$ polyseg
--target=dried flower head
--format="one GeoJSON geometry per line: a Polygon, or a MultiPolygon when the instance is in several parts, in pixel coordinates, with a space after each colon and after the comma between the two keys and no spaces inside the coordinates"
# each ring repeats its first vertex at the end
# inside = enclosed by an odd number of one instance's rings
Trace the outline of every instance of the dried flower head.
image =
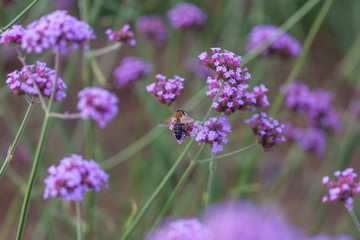
{"type": "Polygon", "coordinates": [[[53,165],[48,168],[49,176],[43,181],[46,185],[43,197],[46,199],[61,196],[67,201],[82,201],[85,192],[93,190],[97,192],[104,188],[108,188],[108,183],[109,175],[104,172],[100,167],[98,163],[91,159],[89,160],[84,159],[81,155],[73,154],[69,157],[63,158],[58,166],[53,165]]]}
{"type": "Polygon", "coordinates": [[[117,114],[118,110],[117,104],[119,101],[115,94],[107,90],[97,87],[86,87],[78,93],[79,100],[77,105],[77,109],[81,111],[81,115],[84,120],[90,118],[97,122],[100,128],[104,128],[108,122],[115,118],[116,114],[117,114]]]}
{"type": "MultiPolygon", "coordinates": [[[[17,70],[7,75],[6,83],[11,91],[16,95],[25,95],[28,99],[32,99],[32,101],[38,100],[38,93],[36,88],[33,84],[33,79],[38,87],[43,97],[50,97],[55,79],[56,75],[55,70],[50,68],[46,67],[46,63],[37,62],[36,66],[30,65],[24,67],[19,71],[17,70]]],[[[56,101],[60,100],[66,97],[66,93],[64,91],[66,88],[66,84],[59,77],[56,84],[54,99],[56,101]]]]}
{"type": "Polygon", "coordinates": [[[166,25],[165,22],[161,16],[155,15],[147,15],[149,16],[144,16],[140,17],[137,21],[137,29],[142,38],[147,42],[153,44],[157,46],[161,46],[165,44],[168,38],[169,33],[166,25]]]}
{"type": "Polygon", "coordinates": [[[196,136],[195,141],[202,143],[206,143],[211,145],[212,149],[212,152],[215,153],[219,151],[223,151],[223,146],[220,144],[225,143],[226,145],[227,141],[226,137],[229,132],[231,132],[231,126],[228,122],[228,118],[224,116],[223,116],[219,118],[210,118],[209,120],[205,121],[203,125],[198,126],[199,130],[198,134],[196,136]]]}
{"type": "Polygon", "coordinates": [[[175,75],[173,79],[167,79],[167,77],[157,73],[156,77],[159,81],[146,86],[147,91],[152,93],[152,94],[159,103],[167,104],[169,107],[173,101],[175,101],[176,97],[180,95],[180,90],[183,89],[183,82],[185,79],[175,75]]]}
{"type": "Polygon", "coordinates": [[[246,48],[247,52],[253,52],[258,46],[271,39],[276,37],[273,43],[269,44],[271,45],[261,52],[261,55],[266,55],[270,53],[277,54],[286,57],[298,57],[301,53],[301,46],[298,41],[287,33],[283,31],[276,26],[270,25],[260,25],[252,28],[250,33],[247,38],[247,44],[246,48]]]}
{"type": "Polygon", "coordinates": [[[149,74],[152,70],[153,66],[150,62],[147,62],[140,58],[134,57],[125,57],[121,62],[121,63],[114,71],[114,75],[117,80],[115,83],[115,87],[121,88],[127,84],[149,74]]]}
{"type": "Polygon", "coordinates": [[[8,29],[2,33],[1,32],[0,39],[0,43],[2,43],[9,46],[16,46],[21,44],[21,42],[25,29],[20,25],[14,25],[9,29],[8,29]]]}
{"type": "Polygon", "coordinates": [[[130,26],[129,24],[125,24],[119,31],[115,32],[114,33],[112,29],[108,29],[104,32],[108,35],[109,40],[126,43],[132,46],[134,46],[136,45],[136,41],[134,38],[134,34],[131,30],[130,32],[130,26]]]}
{"type": "Polygon", "coordinates": [[[284,125],[279,123],[279,122],[271,117],[267,117],[266,113],[261,112],[263,113],[259,114],[254,114],[252,118],[250,119],[245,120],[245,122],[249,125],[252,130],[254,134],[258,136],[258,143],[262,145],[264,151],[272,151],[274,146],[281,142],[285,141],[285,137],[280,135],[284,129],[284,125]]]}
{"type": "Polygon", "coordinates": [[[31,52],[40,53],[46,50],[51,49],[59,52],[63,54],[67,53],[69,48],[77,49],[79,46],[85,49],[89,48],[86,42],[95,38],[92,28],[86,23],[72,16],[68,15],[67,11],[63,10],[57,10],[42,17],[38,20],[36,20],[27,26],[22,39],[22,48],[29,53],[31,52]]]}
{"type": "Polygon", "coordinates": [[[344,202],[347,207],[351,210],[353,209],[353,197],[360,192],[360,186],[359,182],[356,182],[355,179],[357,175],[352,168],[348,168],[343,171],[337,171],[333,174],[337,177],[337,181],[331,182],[329,176],[324,176],[322,182],[329,187],[329,196],[324,196],[322,200],[324,202],[328,202],[338,200],[344,202]]]}
{"type": "Polygon", "coordinates": [[[179,2],[181,3],[176,4],[173,9],[172,9],[167,12],[167,16],[173,28],[177,29],[186,30],[192,28],[200,28],[206,25],[207,21],[207,15],[204,10],[196,6],[196,5],[184,2],[179,2]]]}

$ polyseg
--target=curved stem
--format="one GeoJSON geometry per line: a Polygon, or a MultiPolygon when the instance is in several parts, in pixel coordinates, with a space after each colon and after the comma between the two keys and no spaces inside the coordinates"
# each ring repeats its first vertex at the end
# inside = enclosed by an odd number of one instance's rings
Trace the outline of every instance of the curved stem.
{"type": "Polygon", "coordinates": [[[13,154],[16,148],[18,142],[24,130],[31,113],[34,105],[33,103],[29,103],[29,105],[26,112],[22,122],[17,133],[13,142],[12,145],[10,145],[7,155],[3,164],[0,170],[0,180],[3,175],[10,161],[13,157],[13,154]]]}
{"type": "Polygon", "coordinates": [[[213,152],[212,155],[211,160],[209,163],[209,176],[208,180],[206,196],[205,197],[205,208],[207,208],[212,200],[213,198],[213,189],[215,177],[215,173],[217,165],[215,160],[214,158],[215,156],[213,152]]]}
{"type": "Polygon", "coordinates": [[[82,221],[81,204],[81,202],[77,201],[76,202],[76,206],[77,222],[77,240],[82,240],[83,238],[82,221]]]}
{"type": "Polygon", "coordinates": [[[122,45],[122,43],[120,42],[118,42],[114,44],[106,47],[95,50],[92,50],[87,53],[89,56],[94,57],[100,56],[108,53],[112,51],[120,49],[120,48],[122,45]]]}

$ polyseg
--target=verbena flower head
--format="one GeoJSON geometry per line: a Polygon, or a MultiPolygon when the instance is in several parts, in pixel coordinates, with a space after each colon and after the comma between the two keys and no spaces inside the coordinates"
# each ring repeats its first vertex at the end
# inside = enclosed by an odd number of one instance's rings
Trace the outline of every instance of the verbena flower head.
{"type": "Polygon", "coordinates": [[[144,16],[140,17],[137,21],[137,29],[142,38],[146,41],[157,46],[161,46],[165,44],[168,38],[169,33],[166,25],[165,22],[161,16],[155,15],[147,15],[149,16],[144,16]]]}
{"type": "Polygon", "coordinates": [[[87,41],[95,38],[92,28],[86,23],[72,16],[68,15],[67,11],[63,10],[56,10],[54,12],[44,16],[28,25],[22,39],[22,48],[29,53],[31,52],[40,53],[46,50],[51,49],[59,52],[63,54],[67,53],[69,47],[76,49],[79,47],[86,49],[88,48],[87,41]]]}
{"type": "Polygon", "coordinates": [[[105,32],[108,36],[109,40],[110,40],[127,43],[128,44],[132,46],[134,46],[136,45],[136,41],[134,38],[134,34],[131,30],[130,32],[130,26],[131,25],[127,24],[123,26],[119,31],[115,32],[111,29],[107,29],[105,32]]]}
{"type": "Polygon", "coordinates": [[[147,62],[140,58],[136,57],[125,57],[121,62],[121,63],[114,71],[114,75],[117,80],[115,83],[116,87],[120,88],[133,81],[135,81],[140,78],[147,75],[151,72],[153,67],[151,63],[147,62]]]}
{"type": "Polygon", "coordinates": [[[181,2],[177,4],[176,3],[175,7],[167,12],[167,16],[173,28],[177,29],[186,30],[192,28],[200,28],[206,25],[207,21],[207,15],[204,10],[196,6],[196,5],[184,2],[181,2]]]}
{"type": "Polygon", "coordinates": [[[86,87],[78,93],[79,100],[77,105],[77,109],[81,111],[81,115],[84,120],[90,118],[97,122],[100,128],[104,128],[108,122],[115,118],[116,114],[117,114],[118,110],[117,104],[119,101],[115,94],[107,90],[97,87],[86,87]]]}
{"type": "Polygon", "coordinates": [[[289,224],[279,211],[273,208],[262,206],[257,206],[247,202],[225,202],[214,205],[207,210],[204,219],[204,223],[212,232],[213,239],[224,240],[279,240],[304,239],[302,233],[294,227],[289,224]]]}
{"type": "Polygon", "coordinates": [[[219,151],[223,151],[223,147],[221,144],[225,143],[226,145],[227,141],[226,137],[229,132],[231,132],[231,126],[228,122],[228,118],[224,116],[223,117],[217,118],[210,118],[209,120],[205,121],[203,125],[198,126],[199,130],[198,134],[196,136],[195,141],[202,143],[206,143],[211,145],[212,149],[212,152],[215,153],[219,151]]]}
{"type": "Polygon", "coordinates": [[[250,33],[247,38],[247,44],[246,48],[247,52],[253,52],[256,48],[258,46],[271,39],[275,37],[277,30],[279,34],[275,41],[267,48],[261,52],[261,55],[266,55],[270,53],[279,54],[286,57],[298,57],[301,53],[301,46],[298,41],[287,33],[281,30],[277,26],[269,25],[260,25],[252,28],[250,33]]]}
{"type": "Polygon", "coordinates": [[[8,29],[2,33],[1,32],[0,39],[0,43],[2,43],[9,46],[13,46],[20,45],[25,29],[20,25],[14,25],[9,29],[8,29]]]}
{"type": "Polygon", "coordinates": [[[352,168],[348,168],[343,171],[337,171],[333,174],[337,177],[337,181],[331,182],[329,176],[324,176],[322,182],[329,187],[329,196],[324,196],[322,200],[324,202],[328,202],[338,200],[344,202],[347,207],[351,210],[353,209],[353,197],[360,192],[360,186],[359,182],[356,182],[355,179],[357,175],[352,168]]]}
{"type": "Polygon", "coordinates": [[[175,101],[176,97],[180,95],[180,90],[184,88],[183,83],[185,79],[175,75],[173,79],[167,79],[167,77],[157,73],[156,77],[158,80],[158,82],[155,82],[146,86],[146,90],[152,94],[158,102],[165,104],[169,105],[170,106],[173,101],[175,101]]]}
{"type": "Polygon", "coordinates": [[[292,83],[287,86],[282,86],[281,88],[281,92],[285,94],[286,94],[285,103],[287,108],[291,109],[299,113],[303,114],[307,112],[309,107],[308,101],[308,97],[312,94],[308,87],[299,80],[296,80],[296,81],[292,83]]]}
{"type": "Polygon", "coordinates": [[[108,188],[108,183],[109,175],[102,170],[98,163],[91,159],[89,160],[84,159],[81,155],[73,154],[69,157],[63,158],[58,166],[52,165],[48,169],[49,176],[43,181],[46,185],[43,197],[44,199],[53,198],[60,196],[64,198],[67,201],[82,201],[85,192],[93,190],[97,192],[104,188],[108,188]]]}
{"type": "MultiPolygon", "coordinates": [[[[194,137],[199,130],[199,123],[200,122],[196,121],[193,123],[184,123],[183,126],[183,132],[181,138],[176,141],[180,144],[181,144],[185,138],[186,136],[193,137],[194,137]]],[[[170,131],[171,130],[174,130],[175,125],[175,121],[173,124],[169,126],[170,131]]],[[[175,133],[174,131],[174,136],[176,139],[175,133]]]]}
{"type": "MultiPolygon", "coordinates": [[[[55,70],[50,68],[46,67],[46,63],[37,62],[36,66],[32,65],[25,66],[19,71],[17,70],[7,75],[6,83],[10,90],[16,95],[22,95],[35,101],[38,100],[38,92],[34,85],[32,80],[34,80],[38,87],[43,97],[50,97],[55,79],[56,75],[55,70]]],[[[64,91],[66,88],[66,84],[59,77],[56,84],[54,99],[56,101],[60,100],[66,97],[66,93],[64,91]]]]}
{"type": "Polygon", "coordinates": [[[187,219],[180,219],[169,223],[164,226],[157,229],[149,236],[145,239],[150,240],[214,240],[211,233],[209,229],[201,223],[198,219],[194,218],[187,219]]]}
{"type": "Polygon", "coordinates": [[[245,120],[245,122],[249,125],[252,130],[254,134],[258,136],[258,143],[262,145],[264,151],[272,151],[274,146],[281,142],[285,141],[285,137],[280,135],[282,132],[284,128],[284,124],[281,124],[276,120],[262,112],[261,114],[254,114],[252,118],[250,119],[245,120]]]}

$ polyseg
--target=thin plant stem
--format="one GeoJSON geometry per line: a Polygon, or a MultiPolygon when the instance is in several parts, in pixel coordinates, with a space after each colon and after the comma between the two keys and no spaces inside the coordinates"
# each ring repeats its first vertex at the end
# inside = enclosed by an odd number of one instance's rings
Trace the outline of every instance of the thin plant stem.
{"type": "Polygon", "coordinates": [[[217,93],[215,97],[212,102],[212,103],[203,119],[203,122],[208,118],[213,107],[212,106],[213,103],[216,102],[219,96],[224,85],[223,81],[222,81],[217,93]]]}
{"type": "Polygon", "coordinates": [[[52,87],[52,91],[49,100],[47,112],[48,114],[52,111],[51,110],[54,100],[56,92],[57,85],[60,68],[61,61],[60,57],[60,53],[57,51],[55,51],[55,79],[52,87]]]}
{"type": "Polygon", "coordinates": [[[49,117],[57,118],[62,119],[76,119],[81,118],[81,113],[66,113],[68,112],[63,113],[59,113],[51,112],[50,114],[49,112],[49,117]]]}
{"type": "Polygon", "coordinates": [[[215,173],[217,165],[215,160],[214,158],[215,156],[213,152],[212,155],[211,160],[209,163],[209,175],[207,187],[207,191],[205,197],[205,202],[204,204],[206,209],[208,207],[213,199],[213,192],[215,177],[215,173]]]}
{"type": "Polygon", "coordinates": [[[13,158],[13,154],[15,150],[18,143],[27,123],[32,111],[34,104],[30,102],[26,112],[22,122],[17,133],[13,142],[12,145],[10,145],[7,155],[3,164],[0,170],[0,180],[3,175],[10,161],[13,158]]]}
{"type": "Polygon", "coordinates": [[[347,209],[350,215],[356,226],[358,231],[360,232],[360,223],[356,215],[352,209],[350,209],[346,206],[347,209]]]}
{"type": "Polygon", "coordinates": [[[106,47],[95,50],[92,50],[87,53],[89,56],[94,57],[100,56],[121,48],[122,44],[121,42],[118,42],[114,44],[106,47]]]}
{"type": "Polygon", "coordinates": [[[77,222],[77,240],[82,240],[83,238],[82,220],[81,206],[81,202],[80,201],[76,201],[76,206],[77,222]]]}

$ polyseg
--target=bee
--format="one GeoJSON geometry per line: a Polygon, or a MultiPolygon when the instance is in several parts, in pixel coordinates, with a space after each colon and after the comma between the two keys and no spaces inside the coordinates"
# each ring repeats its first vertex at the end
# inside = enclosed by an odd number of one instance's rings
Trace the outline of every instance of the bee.
{"type": "Polygon", "coordinates": [[[184,123],[185,124],[190,123],[194,121],[195,120],[187,115],[187,114],[188,113],[183,110],[177,110],[174,115],[170,118],[166,120],[161,122],[158,126],[168,126],[173,125],[174,134],[176,139],[179,140],[181,139],[183,131],[184,132],[186,131],[184,123]]]}

